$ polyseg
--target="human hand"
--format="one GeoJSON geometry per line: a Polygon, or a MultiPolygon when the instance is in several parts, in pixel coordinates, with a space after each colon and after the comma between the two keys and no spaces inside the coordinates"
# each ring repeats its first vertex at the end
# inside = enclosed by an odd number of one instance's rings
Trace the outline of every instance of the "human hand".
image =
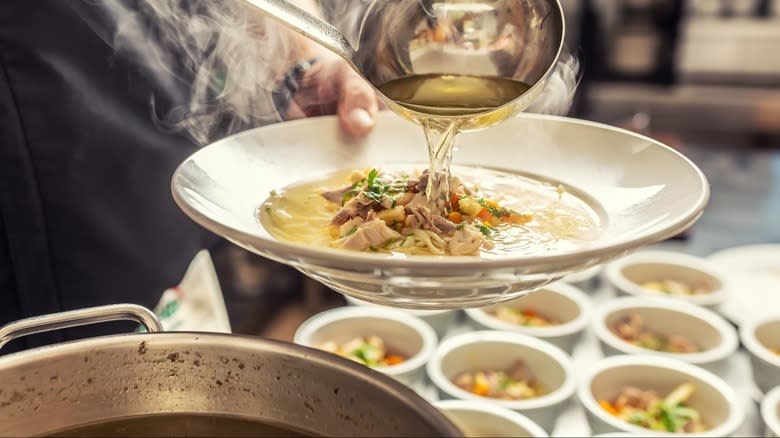
{"type": "Polygon", "coordinates": [[[349,134],[353,136],[363,136],[370,132],[374,126],[377,112],[383,106],[374,89],[343,60],[335,57],[328,57],[314,64],[303,76],[299,90],[294,96],[287,115],[288,120],[328,114],[337,114],[342,128],[349,134]]]}

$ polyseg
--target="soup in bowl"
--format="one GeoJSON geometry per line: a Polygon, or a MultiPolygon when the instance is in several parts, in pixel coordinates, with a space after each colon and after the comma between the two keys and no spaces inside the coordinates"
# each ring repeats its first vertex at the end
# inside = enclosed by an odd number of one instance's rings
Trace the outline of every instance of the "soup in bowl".
{"type": "Polygon", "coordinates": [[[645,355],[611,356],[598,362],[582,377],[578,390],[578,397],[586,409],[587,419],[593,433],[625,432],[648,434],[694,434],[698,436],[727,436],[735,432],[744,419],[744,413],[733,389],[718,376],[699,367],[671,358],[645,355]]]}
{"type": "Polygon", "coordinates": [[[612,286],[622,295],[675,299],[706,307],[713,308],[720,304],[727,298],[728,288],[728,280],[716,267],[707,261],[696,256],[670,251],[642,251],[617,260],[607,266],[606,275],[612,286]]]}
{"type": "Polygon", "coordinates": [[[563,351],[549,343],[520,333],[493,331],[477,331],[453,336],[443,341],[427,365],[427,374],[444,399],[474,400],[490,403],[519,412],[532,420],[549,432],[553,429],[556,420],[575,390],[575,379],[570,358],[563,351]]]}
{"type": "Polygon", "coordinates": [[[420,127],[389,114],[379,114],[374,131],[359,140],[345,138],[335,117],[315,118],[267,126],[232,136],[197,151],[176,170],[172,183],[173,196],[179,206],[198,223],[246,249],[291,266],[334,289],[364,301],[406,308],[431,309],[478,307],[516,298],[538,287],[676,234],[696,221],[710,196],[707,182],[700,170],[678,152],[647,138],[603,125],[575,120],[525,114],[485,130],[458,136],[452,171],[474,198],[444,200],[450,205],[447,216],[433,224],[440,230],[456,228],[451,237],[411,231],[433,231],[432,222],[421,210],[397,209],[411,189],[396,193],[396,177],[382,178],[385,173],[420,180],[429,160],[420,127]],[[364,216],[334,236],[333,220],[354,197],[356,203],[368,202],[375,217],[364,216]],[[363,193],[342,194],[343,206],[322,196],[346,187],[353,169],[364,173],[356,181],[363,193]],[[338,247],[342,243],[364,248],[368,237],[367,251],[338,247]],[[378,228],[354,234],[367,222],[378,228]],[[584,226],[569,226],[570,219],[584,220],[584,226]],[[473,243],[479,243],[479,251],[468,251],[473,243]],[[430,253],[409,253],[425,247],[430,253]],[[309,217],[301,212],[317,207],[309,217]],[[371,240],[374,231],[382,241],[371,240]],[[372,169],[378,170],[369,184],[372,169]]]}
{"type": "Polygon", "coordinates": [[[547,341],[572,354],[586,327],[590,321],[593,307],[588,296],[577,287],[560,282],[556,282],[519,299],[482,308],[466,310],[466,314],[474,326],[480,329],[500,330],[524,333],[547,341]]]}

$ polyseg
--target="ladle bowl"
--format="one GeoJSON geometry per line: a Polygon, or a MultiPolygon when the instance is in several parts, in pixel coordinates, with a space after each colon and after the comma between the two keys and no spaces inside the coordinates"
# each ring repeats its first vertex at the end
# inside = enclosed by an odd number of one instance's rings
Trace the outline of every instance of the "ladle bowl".
{"type": "Polygon", "coordinates": [[[285,0],[245,0],[272,18],[312,39],[343,58],[374,87],[391,110],[410,120],[417,120],[427,115],[399,104],[382,93],[378,87],[396,79],[419,75],[452,75],[506,79],[522,82],[531,88],[503,105],[470,115],[460,122],[462,131],[491,126],[527,109],[542,90],[559,57],[564,42],[564,17],[559,0],[373,0],[367,3],[362,19],[352,24],[357,27],[355,46],[338,29],[285,0]]]}

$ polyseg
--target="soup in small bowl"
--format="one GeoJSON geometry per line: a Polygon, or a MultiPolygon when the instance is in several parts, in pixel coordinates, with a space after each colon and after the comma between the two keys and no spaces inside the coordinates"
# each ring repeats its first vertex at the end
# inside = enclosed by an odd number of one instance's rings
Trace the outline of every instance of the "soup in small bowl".
{"type": "Polygon", "coordinates": [[[670,358],[647,355],[611,356],[598,362],[582,377],[578,390],[578,396],[586,411],[587,420],[594,434],[621,432],[652,434],[694,434],[698,436],[727,436],[735,432],[744,419],[744,413],[734,390],[719,377],[699,367],[670,358]]]}
{"type": "Polygon", "coordinates": [[[427,365],[428,375],[443,399],[478,400],[520,412],[549,432],[553,429],[556,420],[575,390],[575,381],[571,360],[562,350],[547,342],[520,333],[493,331],[477,331],[453,336],[443,341],[427,365]]]}
{"type": "Polygon", "coordinates": [[[749,354],[754,381],[761,392],[765,394],[780,384],[780,315],[757,318],[746,318],[740,327],[740,338],[749,354]]]}
{"type": "Polygon", "coordinates": [[[343,307],[326,311],[313,316],[302,324],[295,333],[294,342],[306,346],[316,348],[333,353],[373,368],[400,381],[409,385],[416,385],[424,381],[424,365],[431,357],[436,347],[437,337],[432,328],[419,318],[397,310],[363,307],[343,307]]]}
{"type": "Polygon", "coordinates": [[[715,267],[705,260],[691,255],[669,251],[643,251],[620,259],[608,265],[606,269],[606,276],[611,285],[622,295],[642,296],[675,299],[706,307],[713,308],[722,303],[727,297],[728,281],[715,267]]]}
{"type": "Polygon", "coordinates": [[[591,318],[592,306],[589,297],[576,287],[562,282],[558,282],[547,286],[524,297],[507,302],[483,308],[469,309],[465,311],[472,324],[479,329],[502,330],[523,333],[548,341],[571,355],[591,318]]]}
{"type": "Polygon", "coordinates": [[[739,342],[736,330],[720,316],[709,310],[692,304],[655,298],[635,297],[622,297],[601,305],[594,319],[593,327],[603,352],[609,356],[621,354],[651,354],[670,357],[704,367],[716,373],[720,371],[725,364],[725,360],[737,350],[739,342]]]}

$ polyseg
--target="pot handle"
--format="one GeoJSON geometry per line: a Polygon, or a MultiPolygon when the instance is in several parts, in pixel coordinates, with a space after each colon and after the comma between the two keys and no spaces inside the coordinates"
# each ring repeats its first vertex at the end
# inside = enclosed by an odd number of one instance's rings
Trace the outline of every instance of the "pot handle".
{"type": "Polygon", "coordinates": [[[156,315],[147,308],[132,304],[115,304],[88,308],[27,318],[6,324],[0,328],[0,348],[14,339],[33,334],[80,326],[112,321],[127,320],[138,322],[145,327],[148,332],[156,332],[163,331],[163,327],[156,315]]]}

